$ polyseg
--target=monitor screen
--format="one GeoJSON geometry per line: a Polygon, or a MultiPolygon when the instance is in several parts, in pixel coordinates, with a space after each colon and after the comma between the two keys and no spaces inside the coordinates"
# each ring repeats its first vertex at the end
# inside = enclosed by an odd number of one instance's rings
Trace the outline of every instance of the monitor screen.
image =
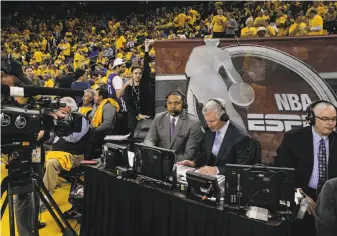
{"type": "Polygon", "coordinates": [[[171,177],[173,168],[175,161],[175,154],[174,150],[165,149],[153,146],[148,146],[143,144],[137,143],[135,146],[135,154],[136,162],[135,167],[137,173],[154,179],[169,182],[169,178],[171,177]],[[137,159],[141,162],[137,164],[137,159]]]}
{"type": "Polygon", "coordinates": [[[294,197],[295,199],[294,168],[287,168],[267,167],[263,165],[256,165],[254,166],[244,165],[226,164],[225,171],[226,180],[225,187],[225,193],[224,206],[231,208],[246,208],[249,206],[255,206],[265,208],[273,212],[278,211],[289,210],[293,211],[295,204],[294,197]]]}
{"type": "Polygon", "coordinates": [[[105,168],[108,169],[114,169],[118,166],[125,167],[130,167],[128,157],[128,152],[127,147],[111,143],[106,143],[103,147],[103,156],[105,164],[105,168]]]}

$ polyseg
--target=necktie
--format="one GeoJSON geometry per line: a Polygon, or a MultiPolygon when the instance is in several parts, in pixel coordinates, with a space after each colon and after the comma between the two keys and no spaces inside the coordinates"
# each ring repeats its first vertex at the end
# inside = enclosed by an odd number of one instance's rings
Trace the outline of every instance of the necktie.
{"type": "Polygon", "coordinates": [[[175,128],[175,123],[176,119],[174,118],[172,118],[171,123],[170,129],[170,133],[171,137],[173,136],[175,128]]]}
{"type": "Polygon", "coordinates": [[[215,156],[217,156],[220,148],[221,146],[222,141],[221,134],[218,130],[216,133],[216,134],[213,145],[212,150],[212,154],[215,156]]]}
{"type": "Polygon", "coordinates": [[[318,173],[319,175],[317,188],[317,192],[320,193],[322,187],[327,179],[327,166],[326,149],[325,142],[323,138],[320,141],[319,147],[318,158],[318,173]]]}

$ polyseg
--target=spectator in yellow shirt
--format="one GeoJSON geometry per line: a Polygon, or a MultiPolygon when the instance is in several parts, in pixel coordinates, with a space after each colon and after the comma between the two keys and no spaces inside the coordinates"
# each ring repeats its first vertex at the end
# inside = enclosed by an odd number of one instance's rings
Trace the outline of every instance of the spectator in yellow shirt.
{"type": "Polygon", "coordinates": [[[219,8],[218,10],[217,8],[217,15],[213,17],[212,22],[212,26],[213,38],[224,38],[225,36],[225,31],[227,26],[226,21],[227,23],[227,19],[224,15],[224,13],[223,9],[219,8]]]}
{"type": "Polygon", "coordinates": [[[43,72],[39,69],[37,64],[34,64],[33,69],[34,67],[34,74],[36,77],[41,75],[42,73],[43,72]]]}
{"type": "Polygon", "coordinates": [[[317,14],[317,11],[315,10],[311,10],[309,16],[309,24],[307,29],[308,31],[308,35],[322,35],[323,31],[323,20],[321,16],[317,14]]]}
{"type": "Polygon", "coordinates": [[[286,36],[287,32],[287,30],[285,24],[287,19],[286,18],[283,13],[283,11],[279,11],[278,13],[277,11],[277,17],[276,22],[275,22],[278,29],[278,35],[276,36],[286,36]]]}
{"type": "Polygon", "coordinates": [[[120,34],[122,33],[118,31],[117,30],[116,37],[116,49],[123,49],[125,46],[127,41],[126,40],[124,36],[120,34]]]}
{"type": "Polygon", "coordinates": [[[255,18],[254,22],[254,26],[257,27],[257,23],[261,21],[262,21],[266,20],[264,18],[264,14],[262,10],[258,12],[258,16],[255,18]]]}
{"type": "Polygon", "coordinates": [[[301,14],[297,14],[296,17],[296,22],[290,26],[289,31],[289,36],[303,36],[307,35],[307,26],[304,22],[304,19],[302,15],[301,14]]]}
{"type": "Polygon", "coordinates": [[[247,25],[246,27],[241,30],[241,37],[244,38],[256,37],[257,31],[258,30],[254,27],[253,26],[253,19],[251,18],[249,18],[246,23],[247,25]]]}
{"type": "Polygon", "coordinates": [[[307,10],[306,16],[310,17],[310,14],[312,10],[316,10],[317,14],[319,14],[322,18],[325,15],[326,11],[324,7],[325,6],[321,6],[319,1],[313,1],[313,6],[307,10]]]}
{"type": "Polygon", "coordinates": [[[48,87],[52,88],[56,85],[55,84],[49,73],[47,73],[43,75],[43,78],[45,82],[44,83],[44,87],[48,87]]]}

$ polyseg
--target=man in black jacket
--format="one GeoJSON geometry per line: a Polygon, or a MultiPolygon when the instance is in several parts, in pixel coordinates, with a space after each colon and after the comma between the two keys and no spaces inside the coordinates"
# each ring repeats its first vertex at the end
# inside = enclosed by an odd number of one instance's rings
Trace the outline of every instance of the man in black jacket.
{"type": "Polygon", "coordinates": [[[200,173],[209,175],[224,174],[225,164],[255,164],[254,156],[251,153],[250,139],[246,131],[241,128],[232,121],[230,121],[225,108],[225,101],[221,99],[212,99],[207,102],[202,112],[210,130],[205,133],[201,153],[193,161],[187,160],[178,163],[178,164],[195,167],[200,167],[200,173]]]}
{"type": "Polygon", "coordinates": [[[311,215],[315,215],[315,203],[323,185],[326,180],[337,177],[337,145],[335,144],[337,137],[337,133],[333,131],[336,126],[336,109],[331,103],[323,101],[318,101],[308,106],[308,119],[311,126],[286,132],[283,140],[277,152],[277,156],[275,159],[275,165],[279,167],[289,167],[295,169],[295,185],[306,197],[310,204],[308,211],[309,215],[307,214],[303,220],[298,223],[303,225],[299,227],[300,235],[315,235],[314,219],[311,215]]]}

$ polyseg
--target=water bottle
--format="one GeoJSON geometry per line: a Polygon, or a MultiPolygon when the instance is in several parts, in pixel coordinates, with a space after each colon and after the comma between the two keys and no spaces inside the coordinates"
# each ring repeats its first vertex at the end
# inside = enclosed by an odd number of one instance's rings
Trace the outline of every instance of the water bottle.
{"type": "Polygon", "coordinates": [[[303,198],[300,203],[300,206],[297,216],[298,219],[303,219],[309,207],[309,201],[305,198],[303,198]]]}

